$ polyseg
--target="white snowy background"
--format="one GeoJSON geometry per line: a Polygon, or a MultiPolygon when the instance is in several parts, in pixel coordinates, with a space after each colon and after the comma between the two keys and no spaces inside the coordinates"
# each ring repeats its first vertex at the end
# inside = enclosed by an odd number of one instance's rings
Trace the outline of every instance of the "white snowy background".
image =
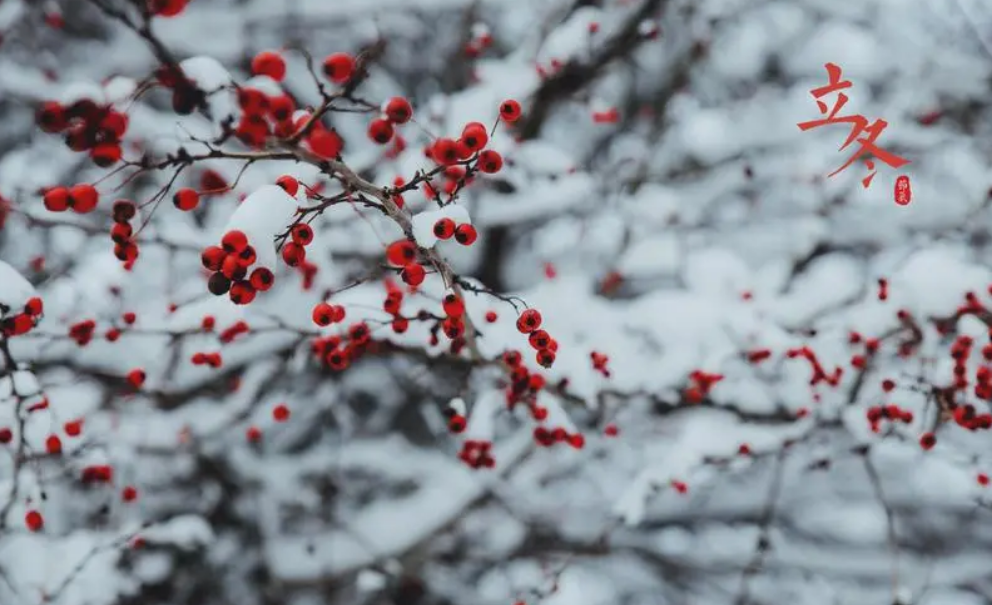
{"type": "MultiPolygon", "coordinates": [[[[969,605],[992,602],[990,504],[978,475],[992,472],[990,437],[941,418],[937,390],[953,383],[951,344],[961,333],[975,339],[968,377],[981,365],[992,315],[953,316],[969,290],[989,305],[992,10],[976,0],[194,0],[179,17],[155,20],[154,33],[210,96],[211,114],[177,117],[162,91],[131,93],[158,65],[148,43],[94,6],[125,7],[123,0],[1,1],[0,9],[0,192],[9,207],[0,236],[0,302],[13,314],[35,294],[44,300],[44,318],[30,333],[7,340],[0,377],[0,426],[14,435],[0,450],[0,605],[359,604],[432,605],[874,604],[969,605]],[[456,136],[469,120],[492,125],[502,99],[520,99],[524,114],[516,132],[498,126],[490,145],[506,159],[500,174],[480,177],[459,196],[458,221],[470,216],[480,235],[471,248],[444,241],[435,250],[471,283],[539,309],[560,350],[551,370],[538,368],[509,301],[484,293],[465,295],[485,360],[516,348],[549,385],[538,397],[553,423],[585,435],[585,448],[536,446],[533,419],[501,407],[507,377],[498,368],[429,344],[429,327],[414,321],[402,336],[389,331],[381,275],[385,245],[403,236],[395,221],[361,205],[338,204],[317,217],[307,259],[318,267],[311,289],[268,248],[259,257],[276,271],[276,286],[245,308],[208,294],[199,254],[233,225],[267,238],[285,230],[294,208],[273,183],[284,173],[339,193],[340,183],[311,165],[288,161],[252,162],[197,161],[172,186],[195,186],[208,167],[238,185],[233,193],[205,198],[192,214],[176,211],[167,196],[138,238],[142,253],[130,272],[112,254],[110,204],[119,197],[145,202],[170,181],[174,170],[150,171],[114,190],[134,168],[111,175],[33,124],[40,102],[100,95],[130,116],[124,157],[204,151],[191,139],[216,137],[219,119],[237,108],[225,84],[248,82],[250,59],[261,50],[305,48],[316,58],[378,46],[382,49],[356,94],[376,104],[401,94],[413,102],[416,122],[400,127],[409,147],[393,159],[365,136],[369,113],[330,113],[326,119],[345,139],[344,163],[380,187],[432,167],[421,151],[432,136],[456,136]],[[898,172],[883,165],[868,190],[861,163],[828,180],[855,147],[837,152],[850,130],[840,125],[802,132],[795,124],[820,117],[809,90],[825,84],[828,61],[853,82],[846,111],[890,123],[877,143],[912,162],[898,172]],[[322,293],[362,282],[331,297],[354,320],[386,321],[373,337],[397,343],[334,373],[314,362],[309,341],[344,328],[317,328],[309,318],[322,293]],[[457,459],[462,438],[447,432],[443,408],[456,396],[469,405],[469,436],[492,434],[496,468],[473,471],[457,459]],[[103,201],[92,215],[47,212],[39,188],[96,182],[103,201]],[[913,412],[913,421],[869,430],[868,407],[892,403],[913,412]],[[864,371],[853,366],[850,332],[884,340],[864,371]],[[843,367],[839,383],[810,385],[811,363],[788,350],[809,346],[828,375],[843,367]],[[686,400],[695,370],[724,375],[700,404],[686,400]],[[114,484],[83,485],[80,470],[96,463],[114,467],[114,484]],[[920,330],[913,355],[899,357],[899,344],[913,337],[895,313],[907,310],[920,330]],[[94,340],[83,348],[68,338],[69,325],[95,320],[94,340]],[[892,186],[900,173],[912,181],[912,204],[895,205],[892,186]],[[463,50],[486,30],[493,44],[473,60],[463,50]],[[192,365],[195,352],[222,353],[222,368],[192,365]],[[251,331],[223,344],[216,335],[240,320],[251,331]],[[31,533],[23,521],[29,509],[44,513],[44,530],[31,533]],[[592,351],[608,355],[609,379],[593,369],[592,351]],[[138,367],[148,376],[138,393],[123,378],[138,367]],[[62,455],[44,453],[51,433],[62,437],[62,455]],[[83,419],[80,437],[65,436],[64,422],[83,419]],[[593,121],[593,112],[619,110],[616,123],[593,121]],[[291,419],[276,424],[271,409],[287,403],[291,419]],[[769,348],[769,360],[749,364],[746,353],[769,348]],[[938,444],[925,452],[918,439],[935,430],[938,444]],[[245,440],[249,425],[263,431],[259,445],[245,440]],[[217,319],[213,334],[198,330],[207,314],[217,319]],[[122,502],[123,486],[138,488],[137,501],[122,502]],[[48,409],[29,411],[44,396],[48,409]]],[[[303,106],[321,101],[301,53],[288,49],[285,88],[303,106]]],[[[420,293],[404,298],[404,313],[441,312],[442,280],[430,274],[420,293]]],[[[435,209],[415,190],[404,195],[410,214],[435,209]]],[[[989,413],[969,387],[956,399],[989,413]]]]}

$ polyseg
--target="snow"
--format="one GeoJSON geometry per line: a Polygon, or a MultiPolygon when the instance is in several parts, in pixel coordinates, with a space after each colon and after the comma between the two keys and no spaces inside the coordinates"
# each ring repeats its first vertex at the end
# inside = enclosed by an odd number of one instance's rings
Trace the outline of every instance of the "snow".
{"type": "Polygon", "coordinates": [[[247,197],[230,217],[217,239],[218,244],[224,233],[234,230],[241,230],[247,237],[249,242],[255,249],[257,258],[255,266],[268,268],[274,272],[277,267],[276,252],[274,242],[276,236],[284,232],[292,222],[298,207],[297,201],[278,185],[266,185],[256,190],[247,197]]]}
{"type": "Polygon", "coordinates": [[[212,57],[200,56],[186,59],[179,63],[184,75],[196,84],[198,88],[208,93],[230,84],[232,80],[230,75],[220,62],[212,57]]]}
{"type": "Polygon", "coordinates": [[[124,103],[135,93],[138,84],[132,79],[126,77],[118,76],[112,78],[104,84],[104,92],[106,100],[111,103],[124,103]]]}
{"type": "Polygon", "coordinates": [[[472,224],[468,211],[463,207],[457,204],[448,204],[441,208],[421,212],[414,216],[412,220],[414,238],[422,248],[432,248],[439,240],[434,234],[434,225],[441,219],[448,218],[454,221],[457,226],[463,224],[472,224]]]}
{"type": "Polygon", "coordinates": [[[724,603],[747,587],[749,602],[805,604],[911,602],[970,605],[987,574],[985,511],[992,499],[975,477],[992,471],[986,434],[941,421],[933,450],[921,450],[919,437],[938,423],[934,389],[952,384],[954,337],[975,339],[959,401],[987,407],[974,391],[989,328],[984,315],[961,317],[952,334],[939,334],[933,318],[953,316],[970,290],[989,307],[988,144],[989,8],[974,0],[931,0],[909,12],[897,0],[773,2],[706,0],[690,11],[664,10],[641,25],[663,31],[605,66],[588,82],[557,81],[542,94],[537,65],[599,56],[645,0],[603,3],[436,0],[192,2],[180,17],[155,20],[153,30],[208,96],[210,115],[177,116],[161,86],[145,87],[157,61],[141,37],[85,6],[68,12],[63,32],[40,25],[42,7],[0,1],[4,51],[0,87],[9,114],[0,127],[0,190],[13,207],[0,234],[0,302],[18,312],[32,295],[44,297],[45,319],[30,333],[2,341],[16,367],[0,369],[0,425],[13,439],[0,447],[0,604],[33,605],[65,583],[58,604],[186,603],[194,592],[225,602],[300,605],[403,600],[416,580],[426,588],[422,601],[479,604],[724,603]],[[407,288],[383,261],[383,247],[403,234],[396,220],[371,207],[336,203],[313,215],[312,284],[280,260],[274,244],[304,206],[320,204],[272,185],[287,173],[333,197],[345,190],[340,178],[299,157],[246,162],[284,147],[275,137],[254,152],[221,134],[225,118],[240,116],[233,84],[296,99],[301,117],[321,103],[300,48],[316,61],[338,50],[370,58],[367,80],[323,119],[346,139],[344,162],[376,188],[434,169],[422,150],[435,136],[456,136],[469,120],[494,125],[500,100],[519,99],[525,128],[499,122],[489,145],[506,159],[500,174],[481,176],[443,208],[411,191],[403,208],[417,242],[459,274],[477,341],[456,354],[443,334],[429,342],[447,285],[432,266],[420,289],[407,288]],[[102,169],[32,125],[37,102],[83,98],[109,102],[130,116],[124,157],[231,151],[181,170],[102,169]],[[870,189],[861,187],[864,165],[827,178],[845,159],[843,126],[801,133],[795,124],[819,116],[810,89],[826,84],[826,62],[837,63],[853,85],[847,110],[889,122],[878,144],[912,161],[901,172],[881,168],[870,189]],[[244,230],[277,284],[245,308],[208,294],[199,254],[231,229],[244,230]],[[141,256],[130,272],[111,254],[109,202],[86,216],[44,210],[41,187],[97,182],[104,199],[138,202],[141,256]],[[400,129],[409,146],[394,159],[367,139],[368,120],[395,94],[413,101],[416,120],[400,129]],[[343,372],[325,368],[309,349],[315,335],[343,337],[364,320],[376,341],[343,372]],[[196,188],[206,167],[237,184],[230,194],[205,196],[195,213],[147,204],[163,186],[196,188]],[[558,347],[555,366],[543,370],[515,321],[525,307],[538,309],[558,347]],[[547,386],[509,411],[505,392],[511,381],[499,358],[514,349],[547,386]],[[251,57],[264,48],[282,50],[290,66],[282,84],[246,73],[251,57]],[[456,457],[465,438],[493,440],[495,469],[472,471],[456,457]],[[478,229],[476,245],[438,244],[432,226],[443,216],[478,229]],[[914,413],[913,421],[870,430],[866,410],[890,402],[914,413]],[[384,307],[386,278],[399,285],[410,329],[397,334],[384,307]],[[536,425],[584,435],[584,448],[535,446],[536,425]],[[844,370],[836,385],[811,384],[812,363],[787,352],[809,346],[825,371],[844,370]],[[344,323],[317,328],[310,312],[323,299],[348,309],[344,323]],[[82,485],[78,475],[85,464],[113,465],[114,485],[82,485]],[[865,349],[850,334],[884,339],[862,378],[851,360],[865,349]],[[697,404],[689,401],[697,369],[723,376],[697,404]],[[907,309],[922,331],[908,360],[898,349],[917,333],[900,329],[897,310],[907,309]],[[486,32],[494,41],[476,60],[463,56],[464,37],[486,32]],[[772,547],[756,574],[741,579],[764,530],[772,547]],[[913,203],[893,204],[893,180],[901,173],[912,179],[913,203]],[[70,325],[94,320],[94,339],[83,347],[68,338],[70,325]],[[895,586],[885,507],[893,511],[899,552],[895,586]],[[467,415],[467,433],[450,434],[445,408],[467,415]],[[592,124],[592,110],[617,106],[619,124],[592,124]],[[45,514],[45,530],[30,534],[23,517],[33,507],[45,514]],[[139,365],[148,373],[144,387],[134,390],[121,377],[139,365]],[[524,137],[539,101],[548,110],[535,137],[524,137]],[[230,344],[217,335],[241,320],[251,329],[230,344]],[[221,353],[220,368],[192,365],[195,353],[221,353]],[[43,453],[52,434],[63,440],[62,457],[43,453]],[[608,355],[609,377],[593,368],[593,353],[608,355]],[[293,413],[277,423],[271,409],[284,401],[293,413]],[[137,486],[139,500],[121,502],[122,486],[137,486]],[[543,424],[530,417],[530,403],[549,410],[543,424]],[[83,420],[81,436],[66,435],[66,421],[83,420]],[[934,109],[944,113],[932,126],[918,120],[934,109]],[[755,364],[746,354],[763,349],[772,357],[755,364]],[[877,297],[880,277],[888,279],[888,299],[877,297]]]}
{"type": "Polygon", "coordinates": [[[0,304],[18,313],[22,311],[24,306],[30,298],[36,296],[36,292],[29,282],[16,270],[6,262],[0,260],[0,304]]]}

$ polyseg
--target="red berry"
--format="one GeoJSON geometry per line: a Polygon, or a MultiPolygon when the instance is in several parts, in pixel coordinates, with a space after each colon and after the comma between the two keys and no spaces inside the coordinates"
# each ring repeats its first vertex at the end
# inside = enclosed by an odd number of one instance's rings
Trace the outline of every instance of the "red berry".
{"type": "Polygon", "coordinates": [[[173,203],[175,207],[182,211],[189,211],[195,209],[199,203],[199,194],[194,190],[190,188],[182,188],[175,193],[173,197],[173,203]]]}
{"type": "Polygon", "coordinates": [[[295,197],[298,191],[299,183],[293,176],[285,175],[278,178],[276,184],[282,188],[291,196],[295,197]]]}
{"type": "Polygon", "coordinates": [[[323,158],[328,159],[333,159],[337,157],[343,148],[343,142],[340,137],[336,132],[323,129],[315,129],[309,134],[308,141],[310,146],[314,153],[323,158]]]}
{"type": "Polygon", "coordinates": [[[478,122],[470,122],[463,130],[462,135],[460,140],[472,153],[483,149],[488,142],[488,132],[485,126],[478,122]]]}
{"type": "Polygon", "coordinates": [[[988,486],[990,482],[989,476],[984,473],[979,473],[977,476],[977,482],[982,486],[988,486]]]}
{"type": "Polygon", "coordinates": [[[471,225],[466,223],[458,226],[455,232],[455,238],[458,243],[462,245],[468,246],[475,242],[477,238],[477,230],[471,225]]]}
{"type": "Polygon", "coordinates": [[[433,228],[433,232],[436,237],[443,240],[446,240],[450,238],[455,234],[456,224],[451,218],[442,218],[436,222],[433,228]]]}
{"type": "Polygon", "coordinates": [[[290,415],[290,411],[287,405],[283,404],[278,404],[273,410],[273,417],[276,422],[284,422],[288,419],[290,415]]]}
{"type": "Polygon", "coordinates": [[[146,373],[141,368],[131,370],[127,375],[126,379],[133,387],[137,389],[142,387],[146,379],[146,373]]]}
{"type": "Polygon", "coordinates": [[[269,290],[272,286],[274,282],[274,276],[268,268],[262,267],[257,267],[252,273],[249,280],[251,287],[258,291],[263,292],[269,290]]]}
{"type": "Polygon", "coordinates": [[[395,241],[387,247],[386,256],[389,263],[398,267],[405,267],[414,263],[417,258],[417,249],[414,243],[406,239],[395,241]]]}
{"type": "Polygon", "coordinates": [[[256,292],[249,282],[245,281],[238,281],[231,286],[229,293],[230,300],[238,305],[246,305],[251,303],[256,296],[256,292]]]}
{"type": "Polygon", "coordinates": [[[538,351],[536,355],[536,359],[537,363],[543,367],[551,367],[555,360],[556,356],[553,350],[549,349],[543,349],[538,351]]]}
{"type": "Polygon", "coordinates": [[[46,447],[46,451],[51,455],[58,455],[62,453],[62,443],[60,438],[56,435],[49,435],[47,438],[45,443],[46,447]]]}
{"type": "Polygon", "coordinates": [[[132,241],[128,241],[122,244],[115,244],[114,253],[117,258],[123,262],[127,263],[131,263],[139,256],[139,250],[136,244],[132,241]]]}
{"type": "Polygon", "coordinates": [[[500,106],[500,118],[504,121],[512,123],[517,121],[521,116],[521,105],[516,101],[511,99],[503,102],[500,106]]]}
{"type": "Polygon", "coordinates": [[[122,158],[122,150],[120,145],[116,143],[105,142],[96,145],[90,152],[90,157],[95,164],[103,169],[114,165],[122,158]]]}
{"type": "Polygon", "coordinates": [[[604,435],[612,437],[618,435],[619,431],[618,427],[614,424],[611,423],[606,426],[604,430],[604,435]]]}
{"type": "Polygon", "coordinates": [[[127,244],[133,235],[133,229],[129,223],[115,223],[111,229],[110,237],[116,244],[123,245],[127,244]]]}
{"type": "Polygon", "coordinates": [[[526,309],[520,316],[517,321],[517,328],[521,333],[528,334],[533,332],[541,326],[542,318],[540,312],[535,309],[526,309]]]}
{"type": "Polygon", "coordinates": [[[464,334],[465,326],[464,322],[461,317],[447,317],[442,323],[441,329],[447,337],[452,340],[459,338],[464,334]]]}
{"type": "Polygon", "coordinates": [[[29,530],[33,532],[42,531],[44,524],[44,520],[42,516],[38,511],[30,510],[25,514],[25,523],[29,530]]]}
{"type": "Polygon", "coordinates": [[[133,202],[126,200],[118,200],[113,204],[112,211],[112,217],[115,222],[120,223],[126,223],[135,217],[137,211],[133,202]]]}
{"type": "Polygon", "coordinates": [[[572,447],[578,449],[582,449],[585,443],[585,439],[583,435],[579,434],[574,434],[569,437],[569,442],[572,447]]]}
{"type": "Polygon", "coordinates": [[[244,267],[241,266],[239,255],[235,255],[231,254],[226,256],[221,266],[220,271],[227,279],[234,280],[239,278],[239,274],[243,271],[244,267]]]}
{"type": "Polygon", "coordinates": [[[313,240],[314,234],[312,229],[308,224],[300,223],[293,226],[291,230],[291,237],[293,242],[301,246],[308,246],[313,240]]]}
{"type": "Polygon", "coordinates": [[[439,138],[433,145],[431,149],[431,157],[437,163],[443,165],[452,165],[458,162],[459,158],[458,146],[454,140],[447,138],[439,138]]]}
{"type": "Polygon", "coordinates": [[[544,330],[539,329],[531,333],[528,340],[530,345],[536,350],[545,349],[550,348],[552,337],[544,330]]]}
{"type": "Polygon", "coordinates": [[[396,124],[403,124],[409,121],[412,117],[413,112],[411,105],[408,100],[402,97],[394,97],[385,104],[384,112],[390,121],[396,124]]]}
{"type": "Polygon", "coordinates": [[[43,302],[41,298],[37,297],[32,297],[27,302],[25,306],[24,312],[31,316],[36,317],[41,315],[43,311],[43,302]]]}
{"type": "Polygon", "coordinates": [[[138,493],[136,488],[132,486],[125,486],[122,491],[121,497],[124,502],[132,502],[137,499],[138,493]]]}
{"type": "Polygon", "coordinates": [[[42,104],[36,112],[36,123],[43,132],[50,133],[55,133],[63,131],[67,125],[67,119],[65,114],[65,110],[58,102],[50,101],[42,104]]]}
{"type": "Polygon", "coordinates": [[[241,230],[233,230],[226,233],[223,237],[221,243],[224,250],[228,253],[238,254],[244,251],[248,245],[248,238],[241,230]]]}
{"type": "Polygon", "coordinates": [[[171,17],[179,14],[184,10],[189,0],[148,0],[148,4],[149,12],[156,16],[165,17],[171,17]]]}
{"type": "Polygon", "coordinates": [[[453,293],[449,293],[442,299],[442,304],[444,311],[448,317],[461,317],[465,313],[464,303],[460,297],[453,293]]]}
{"type": "Polygon", "coordinates": [[[282,81],[286,74],[286,65],[284,60],[279,54],[269,51],[265,51],[257,54],[253,59],[251,65],[251,70],[253,75],[264,75],[269,77],[278,82],[282,81]]]}
{"type": "Polygon", "coordinates": [[[418,286],[423,283],[426,276],[426,271],[423,266],[417,263],[411,263],[403,268],[401,272],[401,279],[407,284],[411,286],[418,286]]]}
{"type": "Polygon", "coordinates": [[[76,437],[81,434],[82,430],[83,421],[78,419],[66,422],[63,427],[66,434],[71,437],[76,437]]]}
{"type": "Polygon", "coordinates": [[[276,134],[279,136],[291,136],[294,132],[292,123],[290,119],[296,109],[296,104],[292,97],[284,95],[268,98],[268,114],[277,122],[277,130],[276,134]],[[278,129],[282,128],[285,134],[281,134],[278,129]]]}
{"type": "Polygon", "coordinates": [[[91,184],[77,184],[69,190],[69,194],[71,201],[71,208],[78,213],[88,213],[95,209],[99,200],[99,196],[97,191],[91,184]]]}
{"type": "Polygon", "coordinates": [[[354,59],[348,53],[334,53],[325,58],[323,65],[323,71],[326,77],[332,81],[339,84],[346,82],[351,78],[355,65],[354,59]]]}
{"type": "Polygon", "coordinates": [[[201,262],[204,267],[205,268],[211,271],[220,271],[228,255],[223,248],[216,246],[210,246],[201,253],[201,262]]]}
{"type": "Polygon", "coordinates": [[[246,431],[246,438],[249,442],[256,443],[261,440],[262,436],[262,431],[258,427],[254,426],[250,426],[246,431]]]}
{"type": "Polygon", "coordinates": [[[100,128],[107,137],[117,142],[123,137],[127,129],[129,120],[128,115],[114,111],[109,111],[104,117],[100,123],[100,128]]]}
{"type": "Polygon", "coordinates": [[[936,438],[934,434],[930,432],[927,432],[922,435],[919,441],[921,446],[925,450],[929,450],[933,448],[936,443],[936,438]]]}
{"type": "Polygon", "coordinates": [[[388,143],[393,138],[394,130],[392,123],[386,119],[376,118],[370,124],[368,130],[368,135],[371,140],[381,145],[388,143]]]}
{"type": "Polygon", "coordinates": [[[459,414],[454,414],[449,418],[448,423],[449,430],[454,433],[461,433],[465,430],[467,423],[465,417],[459,414]]]}
{"type": "Polygon", "coordinates": [[[478,164],[480,170],[485,173],[492,174],[499,172],[503,165],[502,155],[492,150],[485,150],[479,155],[478,164]]]}
{"type": "Polygon", "coordinates": [[[498,317],[497,313],[491,310],[486,312],[485,318],[488,323],[493,323],[497,321],[498,317]]]}
{"type": "Polygon", "coordinates": [[[70,197],[68,189],[60,186],[49,189],[44,195],[44,204],[47,210],[54,212],[63,212],[69,207],[70,197]]]}
{"type": "Polygon", "coordinates": [[[296,267],[300,265],[305,261],[306,255],[306,249],[302,246],[294,242],[291,242],[284,245],[282,249],[282,258],[287,265],[291,267],[296,267]]]}
{"type": "Polygon", "coordinates": [[[315,324],[319,326],[327,326],[334,322],[335,315],[335,311],[333,306],[325,302],[321,302],[315,306],[312,312],[312,318],[315,324]]]}

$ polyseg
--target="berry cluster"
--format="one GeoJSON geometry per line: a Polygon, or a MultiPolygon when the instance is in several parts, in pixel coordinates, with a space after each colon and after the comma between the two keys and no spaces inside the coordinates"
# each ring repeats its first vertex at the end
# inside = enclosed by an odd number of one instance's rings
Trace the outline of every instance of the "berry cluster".
{"type": "Polygon", "coordinates": [[[197,352],[192,355],[191,360],[192,364],[197,366],[206,365],[214,369],[221,367],[222,363],[222,356],[218,353],[209,353],[197,352]]]}
{"type": "Polygon", "coordinates": [[[723,379],[724,375],[704,372],[699,370],[695,370],[688,376],[693,385],[688,387],[684,394],[686,400],[690,403],[699,403],[703,401],[709,393],[714,385],[723,379]]]}
{"type": "Polygon", "coordinates": [[[337,323],[341,322],[345,319],[346,313],[345,308],[340,305],[333,305],[326,302],[316,304],[312,311],[312,320],[317,326],[325,327],[333,323],[337,323]]]}
{"type": "Polygon", "coordinates": [[[81,474],[81,481],[86,484],[95,483],[112,483],[113,479],[113,468],[108,465],[88,465],[83,468],[81,474]]]}
{"type": "Polygon", "coordinates": [[[88,319],[71,325],[68,332],[69,337],[76,342],[79,347],[84,347],[92,340],[96,326],[96,322],[92,319],[88,319]]]}
{"type": "Polygon", "coordinates": [[[77,184],[70,188],[58,186],[47,189],[43,194],[43,201],[46,209],[52,212],[63,212],[70,209],[79,214],[85,214],[94,210],[99,202],[99,192],[90,184],[77,184]]]}
{"type": "Polygon", "coordinates": [[[134,231],[130,221],[137,215],[137,209],[133,202],[126,200],[119,200],[114,203],[112,210],[112,218],[114,222],[110,234],[111,239],[114,243],[114,255],[125,264],[125,268],[130,270],[139,254],[139,248],[133,238],[134,231]]]}
{"type": "Polygon", "coordinates": [[[418,261],[418,255],[417,246],[411,241],[405,239],[393,242],[386,248],[386,260],[393,266],[401,268],[400,277],[407,285],[415,287],[423,283],[426,276],[426,270],[418,261]]]}
{"type": "Polygon", "coordinates": [[[19,336],[32,330],[40,319],[43,312],[43,302],[41,298],[37,297],[31,297],[27,302],[22,312],[6,317],[0,321],[0,332],[5,337],[19,336]]]}
{"type": "MultiPolygon", "coordinates": [[[[229,344],[242,335],[250,332],[250,327],[245,321],[238,321],[233,324],[221,332],[218,336],[219,341],[224,344],[229,344]]],[[[208,321],[214,318],[207,316],[204,320],[203,324],[205,330],[207,325],[210,325],[212,330],[213,323],[208,321]]]]}
{"type": "Polygon", "coordinates": [[[359,358],[370,348],[374,345],[368,325],[363,322],[359,322],[349,326],[346,337],[335,335],[317,338],[312,342],[311,349],[314,355],[331,369],[337,371],[343,371],[355,360],[359,358]]]}
{"type": "Polygon", "coordinates": [[[547,417],[547,409],[537,405],[536,400],[537,393],[546,386],[546,380],[542,375],[530,372],[523,363],[522,355],[517,351],[505,351],[502,357],[503,363],[509,368],[511,381],[506,393],[507,407],[512,411],[518,403],[525,402],[529,408],[532,416],[536,421],[544,421],[547,417]]]}
{"type": "Polygon", "coordinates": [[[912,412],[901,408],[894,404],[880,406],[872,406],[867,411],[866,416],[873,433],[880,433],[880,424],[883,420],[894,421],[900,421],[905,424],[911,424],[913,420],[914,416],[912,412]]]}
{"type": "Polygon", "coordinates": [[[81,99],[66,107],[56,101],[49,101],[42,104],[36,113],[36,122],[40,129],[49,134],[64,133],[66,146],[76,152],[88,152],[92,161],[97,165],[104,168],[112,166],[122,158],[121,141],[128,127],[128,115],[115,111],[110,105],[101,105],[89,99],[81,99]]]}
{"type": "Polygon", "coordinates": [[[409,319],[400,314],[404,295],[401,289],[391,280],[386,280],[387,294],[383,304],[383,310],[393,316],[391,326],[394,332],[399,334],[405,333],[409,326],[409,319]]]}
{"type": "MultiPolygon", "coordinates": [[[[862,371],[867,368],[868,362],[878,351],[881,342],[875,338],[863,338],[859,333],[852,333],[849,337],[849,341],[851,345],[864,344],[864,353],[853,355],[851,359],[851,366],[862,371]]],[[[828,383],[835,387],[836,383],[828,380],[828,383]]]]}
{"type": "Polygon", "coordinates": [[[374,119],[370,122],[367,133],[370,140],[380,145],[384,145],[392,141],[395,134],[395,126],[404,124],[412,119],[413,113],[412,107],[408,100],[402,97],[394,97],[385,103],[382,108],[382,116],[374,119]]]}
{"type": "Polygon", "coordinates": [[[475,469],[484,468],[493,468],[495,465],[495,459],[491,456],[492,442],[483,440],[466,440],[463,445],[458,457],[470,467],[475,469]]]}
{"type": "Polygon", "coordinates": [[[208,281],[208,288],[211,293],[217,296],[228,294],[232,302],[239,305],[246,305],[253,301],[257,292],[264,292],[271,288],[274,282],[274,275],[268,268],[259,266],[252,271],[249,278],[248,271],[255,262],[257,258],[255,249],[250,245],[247,236],[240,230],[231,230],[224,234],[220,246],[210,246],[203,251],[201,258],[204,267],[213,272],[208,281]]]}
{"type": "Polygon", "coordinates": [[[291,267],[301,267],[306,261],[306,247],[313,241],[314,235],[312,228],[307,223],[297,223],[292,226],[289,232],[291,241],[286,243],[282,248],[281,254],[284,262],[291,267]]]}
{"type": "Polygon", "coordinates": [[[268,137],[274,134],[283,138],[291,137],[307,122],[309,116],[302,113],[296,116],[296,104],[289,95],[269,96],[257,88],[243,87],[238,90],[237,99],[242,112],[241,118],[235,129],[235,136],[246,146],[257,149],[263,147],[268,137]]]}
{"type": "MultiPolygon", "coordinates": [[[[122,330],[116,326],[112,326],[105,332],[105,339],[109,342],[116,342],[122,334],[122,330]]],[[[137,318],[135,313],[131,312],[127,312],[122,315],[122,320],[125,325],[129,326],[134,324],[137,318]]]]}
{"type": "Polygon", "coordinates": [[[837,366],[833,374],[828,375],[812,349],[806,345],[802,347],[788,350],[786,354],[787,358],[792,359],[802,357],[806,359],[810,365],[813,373],[809,382],[810,386],[815,386],[821,382],[825,382],[831,386],[837,386],[843,373],[843,368],[837,366]]]}
{"type": "MultiPolygon", "coordinates": [[[[449,340],[454,341],[460,341],[465,332],[466,327],[464,315],[465,315],[465,308],[464,303],[460,296],[452,292],[445,295],[442,300],[442,308],[445,314],[445,318],[440,322],[440,329],[449,340]]],[[[437,325],[431,333],[436,334],[437,325]]]]}
{"type": "MultiPolygon", "coordinates": [[[[459,139],[439,138],[425,149],[425,155],[441,166],[453,166],[461,161],[467,161],[477,155],[476,168],[484,173],[493,174],[502,169],[503,163],[502,157],[497,151],[485,149],[489,141],[488,131],[484,125],[478,122],[470,122],[465,126],[459,139]]],[[[516,111],[519,112],[519,105],[515,105],[516,111]]],[[[516,103],[514,100],[506,103],[516,103]]],[[[458,181],[464,180],[464,175],[458,181]]]]}
{"type": "Polygon", "coordinates": [[[551,337],[547,331],[540,329],[542,318],[540,312],[534,309],[527,309],[517,318],[516,327],[520,333],[529,335],[528,340],[532,348],[536,350],[536,362],[543,367],[550,368],[554,363],[558,346],[557,341],[551,337]]]}
{"type": "Polygon", "coordinates": [[[594,351],[593,350],[590,354],[591,361],[595,370],[601,373],[604,377],[609,378],[611,374],[610,370],[606,367],[608,363],[609,359],[607,355],[594,351]]]}
{"type": "Polygon", "coordinates": [[[585,439],[583,435],[579,433],[570,433],[562,427],[556,427],[551,429],[541,426],[539,426],[534,429],[533,435],[536,443],[543,447],[550,447],[558,443],[567,443],[574,448],[579,449],[583,448],[585,443],[585,439]]]}
{"type": "Polygon", "coordinates": [[[433,232],[436,237],[441,240],[447,240],[453,237],[460,244],[466,246],[472,245],[477,240],[477,231],[471,224],[467,223],[457,224],[450,218],[445,217],[438,220],[433,227],[433,232]]]}
{"type": "MultiPolygon", "coordinates": [[[[243,87],[238,90],[238,103],[242,111],[242,116],[235,129],[235,136],[246,145],[253,148],[262,148],[271,134],[281,138],[291,138],[298,135],[306,128],[305,137],[310,150],[325,160],[336,158],[343,149],[343,142],[336,132],[328,129],[318,120],[313,120],[312,114],[306,111],[298,111],[293,98],[287,94],[271,96],[255,88],[243,87]]],[[[323,72],[328,79],[337,84],[344,84],[350,80],[355,70],[355,60],[347,53],[334,53],[323,61],[323,72]]],[[[286,66],[284,59],[276,52],[266,51],[255,56],[252,62],[253,75],[264,75],[279,83],[285,78],[286,66]]],[[[385,133],[380,124],[377,128],[377,133],[381,138],[385,133]]],[[[387,122],[390,132],[392,124],[387,122]]],[[[391,132],[386,141],[392,138],[391,132]]]]}

